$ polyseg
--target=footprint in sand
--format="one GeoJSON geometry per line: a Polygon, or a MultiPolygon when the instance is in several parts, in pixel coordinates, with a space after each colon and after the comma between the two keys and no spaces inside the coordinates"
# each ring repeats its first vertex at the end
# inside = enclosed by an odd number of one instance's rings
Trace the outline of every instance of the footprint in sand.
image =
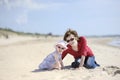
{"type": "Polygon", "coordinates": [[[120,74],[120,70],[116,70],[114,73],[114,77],[116,74],[120,74]]]}
{"type": "Polygon", "coordinates": [[[109,74],[107,75],[113,75],[114,76],[118,74],[120,74],[120,68],[116,66],[107,66],[103,68],[103,71],[105,71],[109,74]]]}

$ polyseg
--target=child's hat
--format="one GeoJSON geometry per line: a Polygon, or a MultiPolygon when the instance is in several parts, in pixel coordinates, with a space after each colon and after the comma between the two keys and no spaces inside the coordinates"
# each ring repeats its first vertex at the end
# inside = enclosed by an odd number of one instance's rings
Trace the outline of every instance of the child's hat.
{"type": "Polygon", "coordinates": [[[57,43],[56,45],[60,44],[61,45],[66,48],[67,48],[67,43],[64,41],[62,40],[58,42],[57,43]]]}

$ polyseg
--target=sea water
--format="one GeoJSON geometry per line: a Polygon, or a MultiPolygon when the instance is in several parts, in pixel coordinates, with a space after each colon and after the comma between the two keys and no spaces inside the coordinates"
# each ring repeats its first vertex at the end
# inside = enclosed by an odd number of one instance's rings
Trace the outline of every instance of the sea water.
{"type": "Polygon", "coordinates": [[[114,40],[108,43],[109,45],[119,47],[120,49],[120,39],[115,39],[117,40],[114,40]]]}

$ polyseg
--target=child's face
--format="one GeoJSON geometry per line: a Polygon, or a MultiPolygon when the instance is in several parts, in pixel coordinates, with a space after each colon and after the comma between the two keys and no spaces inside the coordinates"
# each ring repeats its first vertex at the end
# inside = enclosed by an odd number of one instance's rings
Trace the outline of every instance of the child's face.
{"type": "Polygon", "coordinates": [[[56,46],[56,50],[60,53],[62,53],[66,48],[63,46],[59,44],[57,45],[56,46]]]}

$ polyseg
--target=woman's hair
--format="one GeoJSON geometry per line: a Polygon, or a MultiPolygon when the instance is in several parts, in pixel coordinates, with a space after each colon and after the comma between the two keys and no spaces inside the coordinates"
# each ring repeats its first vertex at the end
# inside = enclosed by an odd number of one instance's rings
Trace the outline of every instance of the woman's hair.
{"type": "Polygon", "coordinates": [[[66,38],[72,34],[73,36],[74,34],[74,37],[78,40],[79,37],[77,32],[75,30],[69,29],[68,29],[64,35],[64,39],[63,37],[64,41],[66,41],[66,38]]]}

